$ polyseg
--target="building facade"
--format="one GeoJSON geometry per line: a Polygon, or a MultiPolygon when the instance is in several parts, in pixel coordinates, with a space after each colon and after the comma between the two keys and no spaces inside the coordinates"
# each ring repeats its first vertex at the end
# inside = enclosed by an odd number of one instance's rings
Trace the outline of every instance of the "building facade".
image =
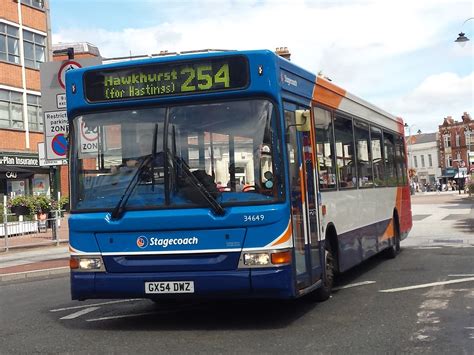
{"type": "Polygon", "coordinates": [[[439,139],[440,161],[440,165],[443,171],[443,176],[449,179],[462,179],[474,172],[474,121],[466,111],[458,122],[450,116],[444,118],[444,122],[439,127],[439,139]]]}
{"type": "Polygon", "coordinates": [[[40,101],[40,65],[49,59],[50,47],[50,26],[48,1],[34,0],[0,0],[0,197],[2,202],[5,195],[11,196],[21,194],[50,194],[52,182],[50,168],[41,167],[38,154],[38,143],[43,142],[43,120],[40,101]]]}
{"type": "Polygon", "coordinates": [[[408,169],[414,169],[416,175],[412,178],[416,182],[423,185],[427,184],[433,186],[438,182],[441,177],[442,173],[439,163],[438,144],[438,133],[432,133],[422,134],[418,134],[407,137],[408,165],[408,169]]]}

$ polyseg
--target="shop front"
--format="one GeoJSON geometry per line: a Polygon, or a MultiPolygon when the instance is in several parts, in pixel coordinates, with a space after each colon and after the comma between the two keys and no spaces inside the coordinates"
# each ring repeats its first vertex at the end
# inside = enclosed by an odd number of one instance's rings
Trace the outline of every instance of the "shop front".
{"type": "Polygon", "coordinates": [[[51,192],[50,185],[50,169],[47,167],[41,167],[39,163],[39,158],[37,154],[13,153],[0,153],[0,201],[3,201],[3,196],[13,197],[20,195],[39,195],[44,194],[50,196],[51,192]]]}

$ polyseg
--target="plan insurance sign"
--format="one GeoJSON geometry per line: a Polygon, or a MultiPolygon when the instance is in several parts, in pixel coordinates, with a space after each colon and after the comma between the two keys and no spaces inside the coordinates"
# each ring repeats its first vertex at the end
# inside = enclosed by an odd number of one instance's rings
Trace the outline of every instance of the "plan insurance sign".
{"type": "MultiPolygon", "coordinates": [[[[69,129],[66,108],[65,81],[65,75],[67,71],[78,68],[101,64],[101,58],[95,58],[75,59],[67,60],[60,62],[50,62],[42,63],[40,69],[42,97],[41,97],[42,109],[44,113],[45,143],[46,159],[51,160],[62,160],[67,157],[68,141],[68,135],[69,129]]],[[[94,145],[92,141],[88,146],[93,147],[94,145]]],[[[91,134],[87,136],[91,139],[91,134]]],[[[88,153],[87,151],[81,153],[88,153]]]]}

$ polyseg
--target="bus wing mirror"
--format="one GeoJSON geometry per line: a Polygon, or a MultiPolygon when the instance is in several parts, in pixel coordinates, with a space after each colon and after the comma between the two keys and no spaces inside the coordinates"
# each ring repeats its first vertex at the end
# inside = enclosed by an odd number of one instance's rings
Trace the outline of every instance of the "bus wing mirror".
{"type": "Polygon", "coordinates": [[[296,122],[296,127],[298,131],[301,131],[306,132],[310,131],[310,111],[308,110],[296,110],[295,114],[296,114],[295,118],[296,122]]]}

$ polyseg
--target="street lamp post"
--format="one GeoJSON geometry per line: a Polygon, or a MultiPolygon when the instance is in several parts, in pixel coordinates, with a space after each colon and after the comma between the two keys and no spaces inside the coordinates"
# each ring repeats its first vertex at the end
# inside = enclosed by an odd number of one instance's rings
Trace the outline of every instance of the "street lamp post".
{"type": "MultiPolygon", "coordinates": [[[[458,36],[458,37],[455,41],[455,42],[461,44],[459,45],[464,46],[470,39],[464,35],[466,34],[461,31],[458,36]]],[[[461,27],[462,30],[463,25],[470,20],[473,20],[474,18],[474,17],[473,17],[466,19],[463,23],[461,27]]]]}
{"type": "MultiPolygon", "coordinates": [[[[412,140],[411,131],[412,127],[414,127],[417,125],[409,125],[406,123],[405,122],[404,126],[408,131],[407,151],[408,155],[408,162],[409,168],[414,169],[414,167],[412,155],[412,140]]],[[[421,130],[420,129],[416,132],[419,134],[421,134],[421,130]]],[[[414,193],[415,192],[411,193],[414,194],[414,193]]],[[[410,184],[411,186],[411,181],[410,184]]]]}

